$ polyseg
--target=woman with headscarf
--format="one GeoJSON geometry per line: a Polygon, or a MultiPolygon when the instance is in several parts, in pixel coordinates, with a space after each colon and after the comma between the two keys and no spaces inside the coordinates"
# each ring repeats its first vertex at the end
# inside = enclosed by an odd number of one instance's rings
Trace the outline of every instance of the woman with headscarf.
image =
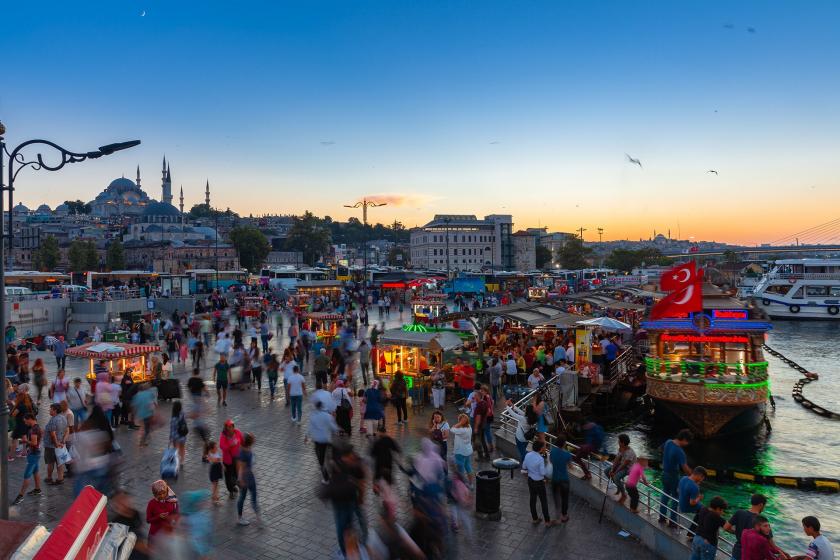
{"type": "Polygon", "coordinates": [[[365,408],[364,419],[367,424],[367,437],[371,437],[375,434],[378,423],[384,421],[384,411],[383,404],[384,398],[382,390],[380,388],[378,379],[373,379],[369,388],[365,391],[364,396],[366,405],[365,408]]]}
{"type": "Polygon", "coordinates": [[[170,489],[166,482],[162,480],[157,480],[151,486],[153,497],[147,504],[146,516],[146,520],[149,525],[149,533],[148,537],[150,547],[154,548],[156,540],[160,539],[159,535],[172,533],[178,521],[179,514],[177,497],[170,489]]]}

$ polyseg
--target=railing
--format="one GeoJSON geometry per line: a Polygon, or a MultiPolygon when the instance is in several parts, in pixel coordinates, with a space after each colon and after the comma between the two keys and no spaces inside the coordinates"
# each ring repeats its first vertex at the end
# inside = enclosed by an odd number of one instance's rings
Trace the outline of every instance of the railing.
{"type": "MultiPolygon", "coordinates": [[[[650,524],[656,526],[661,510],[670,518],[676,516],[674,531],[681,535],[689,533],[693,520],[677,510],[678,499],[667,494],[659,488],[639,481],[637,488],[640,496],[639,515],[645,517],[650,524]]],[[[602,493],[608,496],[610,484],[614,484],[608,475],[612,463],[594,454],[589,458],[583,459],[589,469],[593,482],[602,493]]],[[[507,408],[502,412],[499,429],[510,435],[514,442],[518,423],[507,408]]],[[[553,376],[544,384],[516,402],[514,406],[522,410],[537,392],[546,394],[556,382],[558,376],[553,376]]],[[[717,558],[730,560],[734,543],[726,536],[720,535],[718,541],[717,558]]],[[[556,437],[550,433],[545,433],[547,445],[555,447],[556,437]]],[[[573,453],[578,450],[578,446],[567,442],[564,447],[573,453]]],[[[582,468],[570,462],[569,467],[583,474],[582,468]]]]}
{"type": "Polygon", "coordinates": [[[732,382],[724,378],[728,377],[735,377],[734,382],[754,383],[768,380],[768,361],[748,363],[704,362],[685,360],[671,360],[659,358],[645,357],[646,374],[651,377],[658,378],[667,378],[672,375],[677,375],[687,378],[703,380],[709,382],[715,382],[719,379],[723,382],[732,382]],[[738,379],[745,375],[745,379],[738,379]]]}
{"type": "Polygon", "coordinates": [[[605,379],[605,383],[611,384],[626,376],[635,356],[633,347],[631,346],[623,350],[610,364],[609,370],[605,379]]]}
{"type": "Polygon", "coordinates": [[[769,273],[767,277],[771,279],[794,280],[840,280],[840,271],[837,272],[829,273],[769,273]]]}
{"type": "Polygon", "coordinates": [[[70,292],[70,298],[72,302],[99,302],[114,301],[141,298],[145,297],[145,292],[137,288],[122,290],[118,289],[108,290],[92,290],[84,292],[70,292]]]}

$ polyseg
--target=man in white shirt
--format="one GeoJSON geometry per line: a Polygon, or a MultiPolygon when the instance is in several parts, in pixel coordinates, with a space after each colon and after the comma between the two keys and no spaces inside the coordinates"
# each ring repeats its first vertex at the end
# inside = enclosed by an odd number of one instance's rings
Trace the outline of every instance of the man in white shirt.
{"type": "Polygon", "coordinates": [[[78,428],[79,424],[84,421],[87,415],[87,411],[88,393],[86,388],[82,384],[81,378],[76,377],[73,381],[73,386],[67,391],[66,400],[74,416],[74,421],[72,424],[74,428],[78,428]]]}
{"type": "Polygon", "coordinates": [[[300,424],[302,419],[302,404],[303,398],[306,394],[306,390],[305,379],[300,373],[298,365],[293,365],[293,372],[288,378],[287,382],[289,398],[291,402],[291,417],[293,422],[300,424]]]}
{"type": "Polygon", "coordinates": [[[507,384],[515,383],[517,378],[518,373],[516,361],[511,353],[509,354],[505,363],[505,371],[507,378],[507,384]]]}
{"type": "Polygon", "coordinates": [[[525,457],[522,464],[522,470],[527,474],[532,520],[533,524],[538,524],[541,520],[538,516],[536,506],[536,502],[539,497],[544,520],[547,527],[552,525],[547,504],[547,496],[545,482],[547,474],[545,460],[545,443],[536,439],[532,444],[532,451],[528,452],[525,457]]]}

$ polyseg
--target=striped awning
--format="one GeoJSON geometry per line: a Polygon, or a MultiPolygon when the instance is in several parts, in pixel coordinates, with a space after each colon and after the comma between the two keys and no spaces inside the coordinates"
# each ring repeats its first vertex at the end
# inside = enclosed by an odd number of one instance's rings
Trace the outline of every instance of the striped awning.
{"type": "Polygon", "coordinates": [[[146,345],[111,342],[93,342],[67,349],[65,353],[69,356],[85,358],[111,359],[138,356],[160,351],[159,345],[146,345]]]}
{"type": "Polygon", "coordinates": [[[318,320],[325,321],[323,320],[332,321],[340,321],[344,320],[344,316],[340,314],[335,313],[319,312],[304,313],[304,318],[309,319],[318,320]]]}

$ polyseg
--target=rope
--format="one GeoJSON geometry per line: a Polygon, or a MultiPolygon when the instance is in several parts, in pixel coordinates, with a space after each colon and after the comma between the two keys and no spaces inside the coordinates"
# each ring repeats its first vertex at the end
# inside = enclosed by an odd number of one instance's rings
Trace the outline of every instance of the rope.
{"type": "Polygon", "coordinates": [[[836,413],[818,405],[803,395],[803,388],[808,384],[814,381],[818,380],[818,375],[809,371],[770,347],[764,343],[763,349],[789,366],[805,375],[797,381],[792,390],[792,396],[795,401],[805,408],[821,416],[835,420],[840,420],[840,414],[836,413]]]}

